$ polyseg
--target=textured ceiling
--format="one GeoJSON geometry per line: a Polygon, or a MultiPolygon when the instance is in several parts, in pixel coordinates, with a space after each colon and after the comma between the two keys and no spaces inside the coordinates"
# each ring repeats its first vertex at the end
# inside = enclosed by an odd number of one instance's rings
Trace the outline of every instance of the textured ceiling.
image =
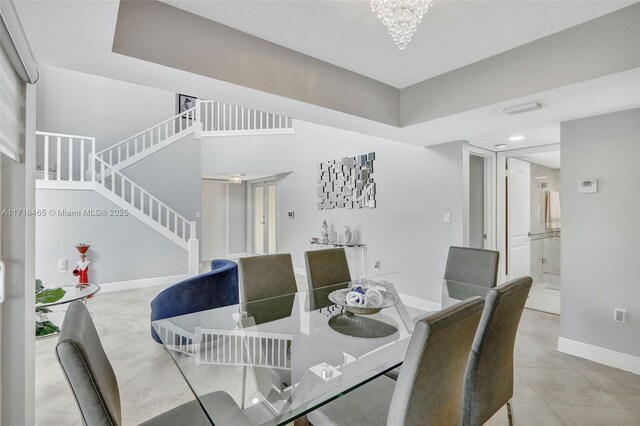
{"type": "Polygon", "coordinates": [[[598,17],[633,3],[635,1],[565,1],[545,0],[525,1],[521,0],[491,1],[436,0],[423,20],[408,47],[402,51],[397,48],[367,1],[217,1],[161,0],[169,4],[294,50],[350,70],[398,88],[406,87],[432,77],[491,56],[598,17]]]}

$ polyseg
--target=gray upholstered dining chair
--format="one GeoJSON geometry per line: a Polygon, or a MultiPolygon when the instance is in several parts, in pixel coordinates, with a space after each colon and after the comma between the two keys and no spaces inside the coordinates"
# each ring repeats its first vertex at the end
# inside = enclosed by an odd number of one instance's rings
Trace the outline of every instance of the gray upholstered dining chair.
{"type": "Polygon", "coordinates": [[[315,289],[351,281],[351,277],[346,255],[344,248],[333,248],[329,249],[315,250],[305,252],[305,260],[309,290],[315,289]]]}
{"type": "Polygon", "coordinates": [[[499,252],[490,250],[451,246],[449,250],[444,277],[444,279],[488,287],[496,287],[499,259],[499,252]]]}
{"type": "Polygon", "coordinates": [[[276,254],[256,256],[240,258],[238,261],[239,269],[239,279],[241,291],[240,298],[241,302],[249,302],[298,292],[292,263],[291,254],[286,254],[276,254]]]}
{"type": "Polygon", "coordinates": [[[463,424],[467,426],[478,426],[483,424],[507,403],[509,425],[513,425],[513,414],[510,401],[513,395],[513,357],[516,334],[525,303],[532,284],[532,277],[523,277],[512,280],[489,291],[485,298],[485,307],[470,353],[465,375],[464,389],[463,424]]]}
{"type": "Polygon", "coordinates": [[[402,370],[397,381],[382,376],[307,415],[309,421],[315,426],[343,424],[348,425],[388,425],[392,426],[411,425],[447,425],[460,424],[462,412],[462,395],[464,372],[470,348],[483,310],[484,300],[479,297],[474,297],[424,318],[417,322],[406,353],[402,370]]]}
{"type": "MultiPolygon", "coordinates": [[[[116,376],[106,355],[91,317],[85,305],[81,302],[74,302],[69,305],[55,349],[57,357],[80,411],[83,424],[87,426],[118,426],[122,425],[120,398],[116,376]]],[[[143,423],[144,426],[207,425],[211,424],[198,402],[194,400],[170,410],[143,423]]],[[[249,420],[227,392],[217,391],[203,397],[208,407],[215,407],[215,416],[212,420],[217,424],[250,424],[249,420]]]]}

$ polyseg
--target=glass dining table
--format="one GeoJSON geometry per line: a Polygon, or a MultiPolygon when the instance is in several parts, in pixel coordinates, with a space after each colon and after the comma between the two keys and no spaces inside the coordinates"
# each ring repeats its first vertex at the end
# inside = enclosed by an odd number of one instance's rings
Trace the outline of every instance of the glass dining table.
{"type": "Polygon", "coordinates": [[[484,296],[489,288],[444,279],[398,272],[307,291],[214,309],[151,322],[153,327],[212,424],[284,425],[401,365],[417,319],[472,296],[484,296]],[[350,287],[374,288],[390,294],[397,304],[370,315],[357,315],[329,300],[330,293],[350,287]],[[219,395],[221,390],[230,396],[235,405],[231,411],[209,396],[219,395]],[[433,298],[429,293],[440,294],[433,298]],[[235,417],[229,418],[230,411],[235,417]]]}

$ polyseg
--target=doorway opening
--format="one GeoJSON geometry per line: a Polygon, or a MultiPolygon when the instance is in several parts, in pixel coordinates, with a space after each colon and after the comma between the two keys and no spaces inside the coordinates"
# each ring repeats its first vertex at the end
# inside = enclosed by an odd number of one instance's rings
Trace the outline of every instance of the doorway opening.
{"type": "Polygon", "coordinates": [[[496,153],[474,146],[469,146],[468,187],[468,220],[465,220],[465,234],[466,246],[473,248],[496,250],[496,234],[495,229],[496,217],[495,210],[496,204],[495,200],[496,178],[496,153]]]}
{"type": "Polygon", "coordinates": [[[273,254],[277,253],[277,241],[276,237],[277,231],[277,189],[276,182],[257,182],[252,184],[253,224],[253,252],[258,255],[273,254]]]}
{"type": "Polygon", "coordinates": [[[503,231],[503,248],[504,262],[501,266],[501,271],[506,280],[528,275],[533,278],[533,286],[526,304],[527,308],[559,315],[561,294],[560,261],[561,232],[560,151],[558,144],[553,146],[511,151],[501,153],[504,169],[503,202],[498,206],[503,212],[503,221],[499,226],[503,231]]]}
{"type": "Polygon", "coordinates": [[[485,191],[485,159],[476,155],[470,155],[469,160],[469,209],[470,213],[469,218],[469,247],[482,249],[486,249],[487,231],[485,225],[485,191]]]}

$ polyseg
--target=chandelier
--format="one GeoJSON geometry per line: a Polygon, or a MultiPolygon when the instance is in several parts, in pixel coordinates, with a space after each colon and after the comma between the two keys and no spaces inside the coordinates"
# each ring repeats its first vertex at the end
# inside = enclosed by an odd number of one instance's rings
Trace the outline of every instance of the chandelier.
{"type": "Polygon", "coordinates": [[[421,22],[423,16],[427,11],[433,0],[371,0],[371,5],[373,12],[377,13],[382,22],[387,26],[389,33],[400,50],[403,50],[411,40],[412,36],[417,29],[417,25],[421,22]]]}

